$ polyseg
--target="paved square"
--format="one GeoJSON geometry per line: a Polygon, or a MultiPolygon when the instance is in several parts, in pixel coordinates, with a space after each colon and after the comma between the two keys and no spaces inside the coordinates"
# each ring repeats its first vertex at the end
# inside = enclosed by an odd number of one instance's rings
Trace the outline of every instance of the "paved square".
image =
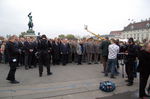
{"type": "Polygon", "coordinates": [[[108,77],[104,77],[104,74],[100,72],[103,70],[102,65],[98,64],[86,65],[88,64],[78,65],[74,63],[64,66],[58,65],[56,66],[52,66],[51,69],[52,73],[53,71],[53,75],[49,76],[46,75],[46,68],[44,68],[43,77],[39,77],[38,70],[38,68],[28,69],[30,70],[25,70],[24,67],[19,67],[21,68],[17,69],[16,75],[16,79],[21,82],[20,83],[20,84],[13,85],[9,83],[6,79],[7,74],[9,70],[9,66],[8,65],[0,64],[0,73],[1,71],[0,80],[0,98],[3,99],[3,98],[10,99],[14,98],[15,99],[30,99],[39,98],[44,99],[42,98],[55,99],[94,99],[98,97],[102,97],[109,96],[120,93],[128,92],[129,91],[133,91],[137,90],[138,86],[138,79],[135,79],[135,84],[131,87],[127,87],[126,84],[121,76],[121,74],[115,79],[111,79],[108,77]],[[98,88],[101,81],[105,81],[106,80],[110,80],[116,83],[117,87],[117,89],[113,92],[109,93],[105,93],[99,90],[98,88]]]}

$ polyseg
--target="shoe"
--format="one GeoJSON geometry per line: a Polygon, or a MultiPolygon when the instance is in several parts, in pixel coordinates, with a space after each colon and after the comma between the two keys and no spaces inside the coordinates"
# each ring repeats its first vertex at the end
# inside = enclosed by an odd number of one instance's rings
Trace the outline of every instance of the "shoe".
{"type": "Polygon", "coordinates": [[[19,69],[21,67],[16,67],[16,69],[19,69]]]}
{"type": "Polygon", "coordinates": [[[15,80],[14,80],[9,83],[13,84],[16,84],[21,83],[19,81],[15,80]]]}
{"type": "Polygon", "coordinates": [[[146,95],[142,96],[144,97],[140,97],[140,99],[149,99],[150,96],[146,95]]]}
{"type": "Polygon", "coordinates": [[[7,78],[5,79],[11,81],[11,79],[7,78]]]}
{"type": "Polygon", "coordinates": [[[150,97],[149,95],[144,95],[144,97],[150,97]]]}
{"type": "Polygon", "coordinates": [[[109,77],[115,79],[116,77],[112,75],[109,77]]]}
{"type": "Polygon", "coordinates": [[[103,70],[101,73],[105,73],[103,70]]]}
{"type": "Polygon", "coordinates": [[[105,77],[109,76],[107,75],[109,74],[105,74],[105,77]]]}
{"type": "Polygon", "coordinates": [[[46,75],[52,75],[54,73],[51,72],[46,75]]]}
{"type": "Polygon", "coordinates": [[[28,70],[27,66],[26,68],[25,66],[25,70],[28,70]]]}
{"type": "Polygon", "coordinates": [[[42,77],[42,74],[39,74],[39,77],[42,77]]]}
{"type": "Polygon", "coordinates": [[[129,82],[129,80],[125,80],[125,82],[129,82]]]}
{"type": "Polygon", "coordinates": [[[128,86],[132,86],[134,84],[130,82],[126,85],[128,86]]]}
{"type": "Polygon", "coordinates": [[[150,89],[148,89],[147,92],[148,95],[150,95],[150,89]]]}
{"type": "Polygon", "coordinates": [[[31,67],[30,65],[29,69],[33,69],[32,65],[31,67]]]}

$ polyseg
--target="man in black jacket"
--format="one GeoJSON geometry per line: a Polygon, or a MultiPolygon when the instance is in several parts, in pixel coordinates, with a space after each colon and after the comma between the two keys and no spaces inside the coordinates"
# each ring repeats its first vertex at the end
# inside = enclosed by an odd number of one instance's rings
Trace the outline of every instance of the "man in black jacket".
{"type": "Polygon", "coordinates": [[[12,84],[16,84],[19,83],[19,82],[15,80],[15,76],[16,68],[18,65],[18,61],[17,63],[18,59],[17,61],[18,57],[19,51],[15,46],[15,42],[14,44],[16,37],[17,36],[12,36],[11,38],[10,36],[8,43],[7,42],[7,47],[6,48],[8,52],[9,60],[10,69],[8,75],[6,79],[10,81],[12,84]]]}
{"type": "Polygon", "coordinates": [[[24,38],[22,37],[20,37],[20,39],[18,43],[18,48],[20,49],[21,53],[19,55],[19,61],[18,59],[20,66],[23,66],[24,64],[24,38]]]}
{"type": "Polygon", "coordinates": [[[62,56],[62,64],[65,66],[68,62],[68,58],[69,50],[69,46],[66,40],[63,40],[60,46],[60,52],[62,56]]]}
{"type": "MultiPolygon", "coordinates": [[[[140,84],[139,88],[140,86],[139,91],[139,97],[143,99],[147,99],[143,97],[148,97],[148,95],[146,95],[145,90],[148,80],[150,73],[150,43],[146,43],[148,44],[145,44],[145,48],[139,52],[139,63],[138,70],[140,73],[140,84]]],[[[150,91],[150,87],[149,85],[149,89],[150,91]]]]}
{"type": "Polygon", "coordinates": [[[107,67],[105,66],[107,66],[108,54],[108,47],[110,44],[109,38],[107,36],[104,41],[103,40],[100,46],[102,53],[102,62],[104,69],[103,73],[104,72],[105,73],[107,67]]]}
{"type": "Polygon", "coordinates": [[[59,65],[59,59],[60,55],[59,57],[60,51],[60,46],[57,41],[58,40],[56,40],[52,42],[52,64],[55,65],[59,65]]]}
{"type": "Polygon", "coordinates": [[[34,47],[32,43],[31,38],[28,37],[26,41],[24,43],[25,57],[25,68],[26,70],[33,67],[31,67],[32,63],[31,65],[33,52],[34,47]]]}
{"type": "Polygon", "coordinates": [[[133,76],[135,62],[137,55],[137,53],[136,46],[135,46],[133,38],[129,38],[127,48],[125,52],[126,56],[126,62],[125,63],[126,67],[126,71],[128,79],[125,81],[129,83],[126,85],[129,86],[133,85],[134,75],[133,76]]]}
{"type": "Polygon", "coordinates": [[[38,42],[38,46],[37,47],[39,55],[39,76],[42,77],[43,69],[43,65],[47,67],[47,75],[52,75],[52,73],[50,71],[50,60],[49,62],[50,58],[50,54],[49,56],[50,50],[50,45],[48,40],[47,39],[46,35],[42,35],[40,40],[38,42]]]}

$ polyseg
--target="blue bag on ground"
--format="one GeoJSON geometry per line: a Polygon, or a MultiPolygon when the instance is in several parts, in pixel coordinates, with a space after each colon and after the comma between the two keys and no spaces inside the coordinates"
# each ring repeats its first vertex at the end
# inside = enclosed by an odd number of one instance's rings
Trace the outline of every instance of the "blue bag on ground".
{"type": "Polygon", "coordinates": [[[115,83],[114,83],[110,81],[103,81],[105,82],[100,82],[100,84],[99,89],[105,92],[111,92],[115,90],[116,88],[115,83]]]}

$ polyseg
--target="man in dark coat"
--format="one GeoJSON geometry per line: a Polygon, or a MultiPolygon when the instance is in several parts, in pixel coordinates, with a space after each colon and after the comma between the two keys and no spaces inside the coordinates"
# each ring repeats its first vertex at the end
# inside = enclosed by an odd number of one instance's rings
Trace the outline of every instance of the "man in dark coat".
{"type": "Polygon", "coordinates": [[[31,38],[27,38],[27,42],[26,40],[24,43],[25,57],[25,68],[26,70],[33,67],[31,67],[32,63],[31,65],[33,52],[34,47],[31,41],[31,38]]]}
{"type": "Polygon", "coordinates": [[[102,53],[101,52],[102,56],[102,63],[104,68],[104,72],[103,70],[104,74],[106,70],[106,66],[108,57],[108,47],[110,44],[109,38],[107,36],[104,41],[103,40],[100,46],[102,53]]]}
{"type": "Polygon", "coordinates": [[[7,42],[7,47],[6,48],[8,52],[9,60],[10,69],[8,75],[6,79],[10,81],[12,84],[15,84],[20,83],[15,79],[15,75],[16,69],[18,65],[18,59],[17,61],[18,57],[19,51],[16,47],[15,44],[15,40],[17,37],[16,36],[12,36],[11,38],[10,36],[8,43],[7,42]]]}
{"type": "Polygon", "coordinates": [[[66,65],[68,61],[69,47],[69,46],[66,40],[63,40],[63,41],[60,46],[60,52],[62,56],[62,64],[65,65],[66,65]]]}
{"type": "Polygon", "coordinates": [[[22,37],[20,37],[20,39],[18,43],[18,46],[21,52],[19,55],[19,62],[20,66],[24,65],[24,61],[25,57],[24,54],[25,56],[24,51],[24,38],[22,37]]]}
{"type": "Polygon", "coordinates": [[[59,65],[59,59],[60,55],[59,57],[60,51],[60,47],[57,41],[58,40],[56,40],[52,42],[52,64],[55,65],[59,65]]]}
{"type": "Polygon", "coordinates": [[[50,71],[50,54],[49,56],[50,50],[50,44],[48,43],[50,43],[47,39],[46,35],[42,35],[40,40],[38,42],[38,46],[37,47],[39,55],[39,76],[42,77],[43,71],[43,66],[46,66],[47,70],[47,75],[52,75],[52,73],[50,71]]]}
{"type": "Polygon", "coordinates": [[[125,64],[126,66],[126,71],[128,79],[125,81],[128,82],[127,86],[129,86],[133,85],[134,75],[133,74],[134,70],[135,62],[137,56],[137,52],[134,42],[133,38],[129,38],[127,48],[126,52],[125,50],[126,58],[125,64]]]}
{"type": "Polygon", "coordinates": [[[38,60],[37,55],[36,57],[37,51],[38,41],[37,40],[33,40],[32,43],[33,48],[32,61],[32,65],[35,67],[37,67],[38,60]]]}
{"type": "Polygon", "coordinates": [[[146,43],[148,44],[145,44],[145,48],[144,49],[140,51],[139,56],[139,63],[138,70],[140,73],[140,84],[139,88],[140,86],[139,91],[139,97],[143,99],[146,99],[143,97],[148,97],[148,94],[147,96],[145,92],[145,88],[147,84],[147,83],[150,73],[150,43],[146,43]]]}

